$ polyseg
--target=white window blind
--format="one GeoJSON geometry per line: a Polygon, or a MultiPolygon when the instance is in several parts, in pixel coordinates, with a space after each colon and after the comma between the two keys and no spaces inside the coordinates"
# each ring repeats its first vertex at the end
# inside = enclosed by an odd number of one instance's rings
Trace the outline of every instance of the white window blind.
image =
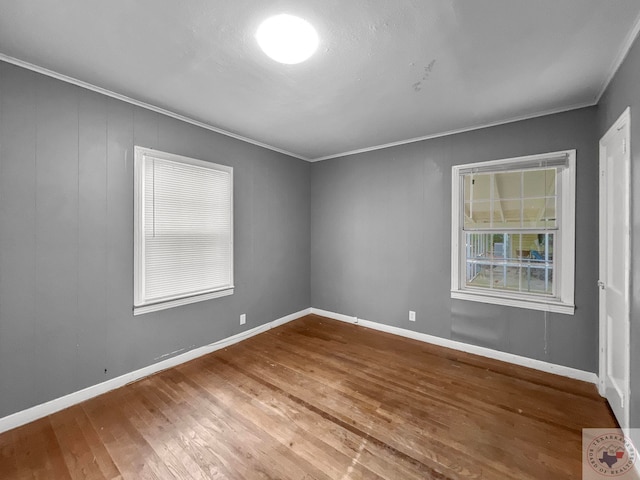
{"type": "Polygon", "coordinates": [[[135,157],[136,193],[135,224],[136,228],[134,313],[138,314],[225,295],[233,294],[233,169],[229,167],[148,149],[136,147],[135,157]]]}

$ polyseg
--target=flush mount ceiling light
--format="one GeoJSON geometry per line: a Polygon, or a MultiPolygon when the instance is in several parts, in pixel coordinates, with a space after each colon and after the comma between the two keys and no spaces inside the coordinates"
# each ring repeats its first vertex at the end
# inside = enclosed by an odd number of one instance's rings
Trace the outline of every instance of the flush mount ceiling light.
{"type": "Polygon", "coordinates": [[[269,18],[262,22],[256,33],[256,39],[260,47],[269,57],[278,62],[286,64],[296,64],[307,60],[315,51],[318,45],[318,37],[314,28],[306,21],[298,17],[286,14],[281,14],[269,18]]]}

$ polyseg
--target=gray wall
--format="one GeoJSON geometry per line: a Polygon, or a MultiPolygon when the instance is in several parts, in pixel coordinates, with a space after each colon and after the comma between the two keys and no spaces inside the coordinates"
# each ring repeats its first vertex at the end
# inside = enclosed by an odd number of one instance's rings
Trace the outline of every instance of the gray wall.
{"type": "Polygon", "coordinates": [[[0,417],[155,363],[163,358],[210,343],[310,306],[309,201],[310,164],[226,137],[2,62],[0,62],[0,417]],[[233,166],[235,182],[235,295],[134,317],[133,312],[133,145],[140,145],[233,166]],[[247,326],[239,326],[239,314],[247,313],[247,326]]]}
{"type": "MultiPolygon", "coordinates": [[[[631,210],[633,230],[631,236],[632,247],[631,258],[631,385],[630,412],[631,427],[640,429],[640,245],[640,118],[638,114],[640,110],[640,38],[637,38],[623,63],[601,99],[598,108],[598,139],[604,134],[626,108],[631,105],[631,184],[632,206],[631,210]]],[[[640,441],[640,434],[634,439],[637,446],[640,441]]]]}
{"type": "MultiPolygon", "coordinates": [[[[0,62],[0,417],[157,362],[162,358],[201,346],[310,306],[589,371],[597,372],[597,241],[598,231],[597,140],[628,104],[637,109],[640,103],[640,47],[637,41],[597,108],[589,108],[323,162],[309,164],[0,62]],[[568,316],[450,299],[450,177],[451,165],[572,148],[577,148],[576,315],[568,316]],[[135,144],[234,166],[235,170],[235,295],[136,317],[132,315],[133,201],[132,151],[135,144]],[[248,313],[247,327],[239,327],[239,313],[248,313]],[[408,322],[409,309],[418,311],[417,323],[408,322]]],[[[640,235],[633,235],[632,375],[632,426],[640,427],[640,333],[640,235]]],[[[633,205],[640,204],[639,148],[632,148],[633,205]]],[[[640,126],[633,122],[632,145],[640,145],[640,126]]],[[[633,208],[634,234],[640,226],[640,208],[633,208]]]]}
{"type": "Polygon", "coordinates": [[[596,107],[434,139],[313,164],[311,180],[311,286],[313,307],[429,334],[593,372],[597,372],[598,324],[597,308],[598,238],[598,173],[596,107]],[[576,310],[574,316],[557,314],[450,299],[451,207],[451,165],[576,148],[577,152],[576,271],[576,310]],[[417,322],[408,322],[408,310],[417,311],[417,322]]]}

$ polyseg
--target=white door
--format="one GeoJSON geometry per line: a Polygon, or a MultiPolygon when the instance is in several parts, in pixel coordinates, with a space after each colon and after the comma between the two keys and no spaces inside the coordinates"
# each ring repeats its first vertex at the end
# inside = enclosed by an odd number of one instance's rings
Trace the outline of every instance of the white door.
{"type": "Polygon", "coordinates": [[[628,107],[621,116],[600,141],[600,240],[599,263],[600,309],[600,393],[606,397],[621,427],[629,428],[628,404],[629,400],[630,340],[629,278],[630,274],[630,111],[628,107]]]}

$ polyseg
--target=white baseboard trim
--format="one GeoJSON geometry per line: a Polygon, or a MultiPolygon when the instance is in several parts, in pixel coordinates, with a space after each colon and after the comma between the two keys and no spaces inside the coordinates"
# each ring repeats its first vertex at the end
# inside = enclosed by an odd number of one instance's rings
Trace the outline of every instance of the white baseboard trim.
{"type": "Polygon", "coordinates": [[[362,326],[373,329],[456,350],[498,360],[533,369],[591,383],[598,385],[598,376],[594,373],[572,368],[495,350],[426,334],[362,319],[315,308],[311,308],[311,313],[333,319],[362,326]]]}
{"type": "Polygon", "coordinates": [[[0,419],[0,433],[4,432],[44,417],[92,398],[166,369],[171,368],[223,348],[227,347],[274,328],[302,317],[311,313],[311,309],[309,308],[275,320],[208,345],[194,349],[143,368],[69,394],[64,396],[7,416],[0,419]]]}
{"type": "Polygon", "coordinates": [[[166,369],[171,368],[215,351],[232,345],[281,325],[285,324],[309,314],[314,314],[348,323],[354,324],[436,345],[514,364],[595,384],[598,384],[598,376],[593,373],[516,355],[417,332],[315,308],[307,308],[211,344],[195,349],[101,383],[10,415],[0,419],[0,433],[4,432],[44,417],[92,398],[166,369]]]}

